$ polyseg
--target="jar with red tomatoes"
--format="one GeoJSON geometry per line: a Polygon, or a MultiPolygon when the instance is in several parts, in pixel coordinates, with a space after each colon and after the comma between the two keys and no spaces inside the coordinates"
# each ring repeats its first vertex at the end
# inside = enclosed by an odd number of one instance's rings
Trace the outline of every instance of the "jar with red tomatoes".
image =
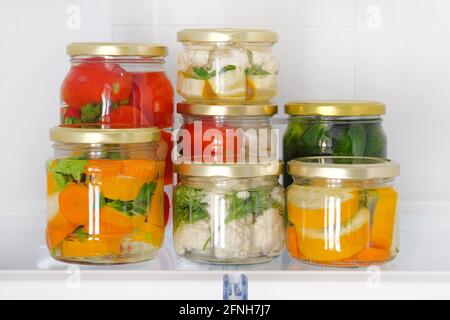
{"type": "Polygon", "coordinates": [[[71,58],[71,67],[61,86],[61,125],[82,125],[97,124],[103,127],[119,127],[124,128],[147,127],[169,128],[173,127],[173,90],[164,70],[165,55],[167,57],[167,48],[159,45],[152,45],[120,43],[72,43],[66,49],[71,58]]]}
{"type": "MultiPolygon", "coordinates": [[[[99,126],[103,128],[129,128],[152,127],[163,129],[161,134],[171,150],[171,135],[173,128],[173,88],[165,72],[164,64],[168,49],[164,46],[149,44],[117,43],[73,43],[67,46],[67,52],[71,59],[71,67],[62,84],[60,94],[61,104],[60,113],[62,125],[73,127],[99,126]]],[[[170,184],[172,180],[172,169],[170,155],[168,152],[167,165],[165,177],[166,184],[170,184]]]]}
{"type": "Polygon", "coordinates": [[[271,119],[277,112],[278,106],[271,104],[237,105],[211,104],[192,104],[184,102],[177,104],[177,112],[182,115],[183,123],[178,133],[178,139],[177,150],[179,158],[184,162],[189,161],[208,163],[256,163],[276,161],[278,157],[278,137],[277,130],[272,127],[271,119]]]}

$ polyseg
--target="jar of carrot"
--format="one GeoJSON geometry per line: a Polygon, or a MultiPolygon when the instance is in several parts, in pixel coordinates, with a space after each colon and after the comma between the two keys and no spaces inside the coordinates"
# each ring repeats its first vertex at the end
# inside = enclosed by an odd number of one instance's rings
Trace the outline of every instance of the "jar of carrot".
{"type": "Polygon", "coordinates": [[[287,247],[290,255],[307,263],[339,267],[356,267],[382,263],[393,259],[399,251],[398,222],[397,208],[398,194],[393,185],[394,178],[399,175],[399,165],[386,159],[363,157],[309,157],[290,160],[288,170],[295,180],[287,191],[287,224],[286,235],[287,247]]]}
{"type": "Polygon", "coordinates": [[[154,258],[162,246],[167,215],[164,205],[164,171],[167,148],[164,141],[160,139],[160,130],[153,128],[123,129],[112,129],[68,128],[58,127],[51,130],[50,137],[54,144],[54,156],[47,162],[47,225],[46,234],[47,244],[51,255],[60,261],[89,264],[114,264],[140,262],[154,258]]]}

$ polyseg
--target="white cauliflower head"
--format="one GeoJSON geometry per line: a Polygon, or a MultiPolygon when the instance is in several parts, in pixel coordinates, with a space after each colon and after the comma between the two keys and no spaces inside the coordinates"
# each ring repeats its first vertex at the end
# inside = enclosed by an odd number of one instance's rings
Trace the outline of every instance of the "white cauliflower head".
{"type": "MultiPolygon", "coordinates": [[[[187,251],[192,251],[197,252],[201,252],[210,235],[210,227],[209,220],[204,219],[196,222],[192,224],[184,224],[179,227],[174,234],[174,244],[175,250],[178,255],[183,255],[187,251]]],[[[207,248],[211,247],[211,242],[208,242],[207,248]]]]}
{"type": "Polygon", "coordinates": [[[256,221],[253,226],[253,241],[252,254],[256,256],[262,255],[265,256],[275,256],[280,254],[284,246],[284,219],[278,210],[279,209],[271,208],[264,211],[262,215],[257,217],[256,221]]]}
{"type": "Polygon", "coordinates": [[[251,246],[251,220],[244,218],[243,219],[235,220],[229,222],[221,225],[214,237],[215,256],[220,259],[243,259],[250,256],[251,246]]]}

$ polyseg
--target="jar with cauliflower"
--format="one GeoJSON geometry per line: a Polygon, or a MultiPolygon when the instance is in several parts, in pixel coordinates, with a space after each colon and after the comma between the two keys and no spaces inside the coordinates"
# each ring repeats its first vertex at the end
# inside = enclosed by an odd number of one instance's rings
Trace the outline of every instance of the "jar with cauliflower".
{"type": "Polygon", "coordinates": [[[248,264],[266,262],[280,255],[284,247],[284,231],[285,227],[284,204],[284,190],[278,183],[278,177],[281,168],[278,162],[263,164],[234,164],[230,165],[216,164],[181,164],[174,166],[180,180],[174,191],[174,242],[175,250],[178,255],[191,261],[221,264],[248,264]]]}
{"type": "Polygon", "coordinates": [[[178,73],[177,90],[179,94],[187,100],[192,101],[225,102],[268,101],[277,94],[277,76],[279,67],[277,59],[272,52],[272,45],[278,41],[278,34],[270,30],[248,29],[234,29],[220,28],[218,29],[185,29],[178,32],[178,41],[182,42],[184,47],[178,58],[178,73]]]}
{"type": "Polygon", "coordinates": [[[398,219],[397,210],[398,194],[393,185],[393,180],[399,173],[399,166],[391,161],[379,158],[357,157],[311,157],[295,159],[289,162],[289,172],[294,178],[294,182],[287,190],[287,219],[286,236],[287,248],[291,256],[308,263],[338,267],[356,267],[382,263],[392,259],[398,254],[398,219]]]}

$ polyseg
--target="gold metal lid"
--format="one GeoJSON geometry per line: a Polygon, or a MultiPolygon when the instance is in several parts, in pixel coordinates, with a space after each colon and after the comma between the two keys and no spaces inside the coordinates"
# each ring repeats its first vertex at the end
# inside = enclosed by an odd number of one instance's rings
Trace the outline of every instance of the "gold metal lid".
{"type": "Polygon", "coordinates": [[[386,179],[395,177],[400,174],[400,168],[398,164],[387,159],[367,157],[332,157],[308,157],[291,160],[288,164],[288,173],[296,177],[311,178],[360,180],[373,179],[386,179]]]}
{"type": "Polygon", "coordinates": [[[230,105],[208,104],[192,104],[183,102],[177,104],[177,112],[181,114],[203,115],[212,116],[272,116],[278,112],[278,106],[273,104],[244,105],[230,105]]]}
{"type": "Polygon", "coordinates": [[[273,176],[280,175],[282,171],[282,164],[279,162],[271,162],[269,163],[245,164],[217,164],[195,163],[187,163],[175,164],[174,167],[175,172],[182,176],[203,177],[216,177],[239,178],[248,178],[264,176],[273,176]]]}
{"type": "Polygon", "coordinates": [[[227,28],[209,28],[207,29],[183,29],[177,33],[177,40],[181,42],[263,42],[274,43],[278,42],[278,35],[275,31],[260,29],[249,29],[227,28]]]}
{"type": "Polygon", "coordinates": [[[124,43],[72,43],[67,46],[67,54],[71,56],[89,55],[92,56],[138,56],[155,57],[166,56],[168,55],[168,51],[167,47],[159,44],[124,43]]]}
{"type": "Polygon", "coordinates": [[[289,115],[312,116],[377,116],[385,114],[385,105],[381,103],[373,101],[292,101],[285,104],[285,113],[289,115]]]}
{"type": "Polygon", "coordinates": [[[156,142],[160,140],[160,130],[156,128],[147,128],[125,129],[79,128],[55,127],[50,130],[50,138],[52,141],[65,143],[88,144],[122,144],[143,143],[156,142]]]}

